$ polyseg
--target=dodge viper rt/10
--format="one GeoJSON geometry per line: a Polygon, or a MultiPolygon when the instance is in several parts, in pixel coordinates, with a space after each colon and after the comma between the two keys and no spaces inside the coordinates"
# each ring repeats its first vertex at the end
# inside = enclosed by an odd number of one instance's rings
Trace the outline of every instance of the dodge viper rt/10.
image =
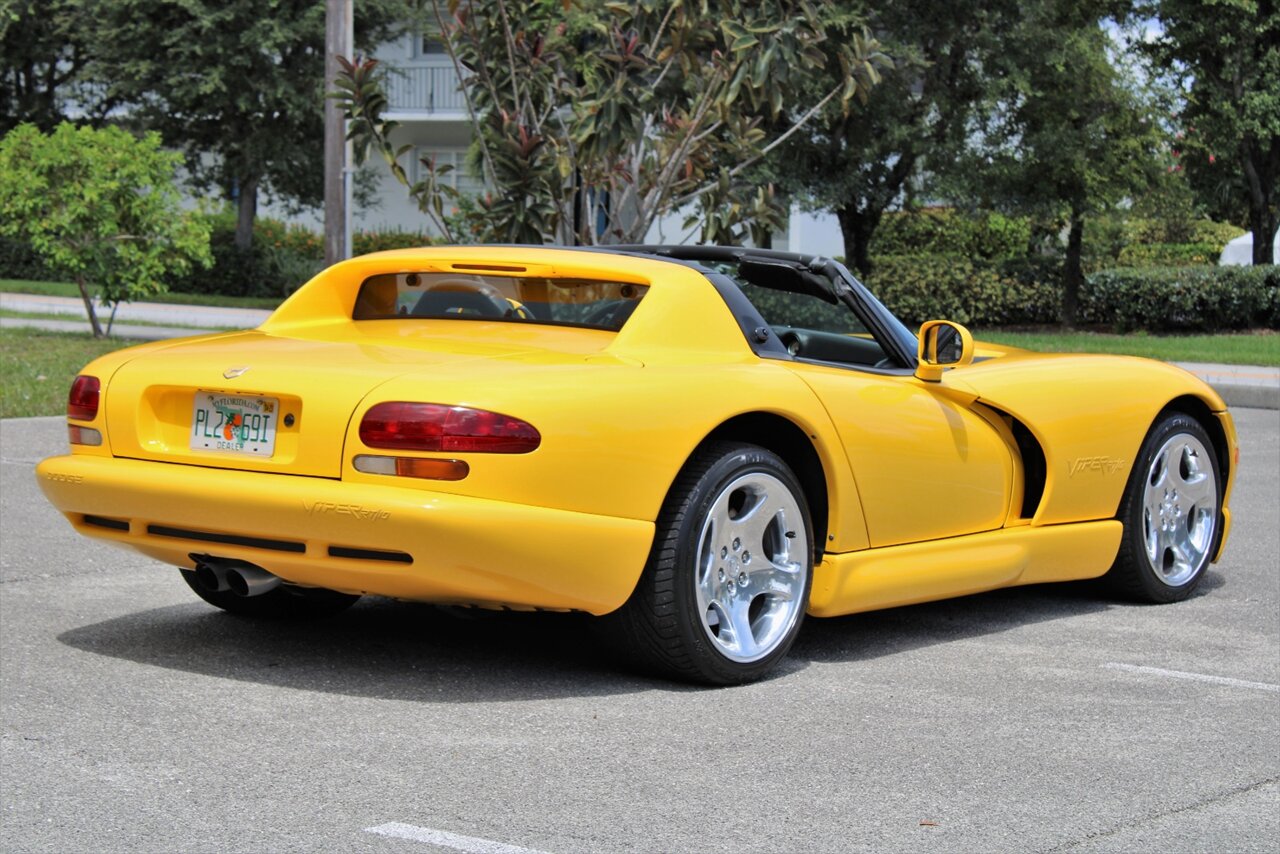
{"type": "Polygon", "coordinates": [[[68,408],[71,453],[39,464],[38,484],[77,530],[177,566],[196,595],[229,613],[263,617],[332,615],[365,594],[456,605],[587,612],[647,669],[715,685],[759,678],[788,652],[806,613],[823,618],[1018,585],[1099,577],[1128,598],[1167,603],[1188,597],[1226,542],[1237,443],[1232,419],[1215,391],[1177,367],[1136,358],[1038,354],[977,344],[959,324],[930,320],[914,335],[841,265],[826,258],[737,248],[629,246],[605,250],[516,247],[440,247],[379,253],[336,264],[302,287],[257,329],[135,346],[100,358],[73,381],[68,408]]]}

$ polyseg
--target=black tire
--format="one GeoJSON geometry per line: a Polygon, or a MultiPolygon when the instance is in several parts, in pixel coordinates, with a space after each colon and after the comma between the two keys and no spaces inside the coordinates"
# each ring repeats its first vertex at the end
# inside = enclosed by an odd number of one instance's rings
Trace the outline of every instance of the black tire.
{"type": "Polygon", "coordinates": [[[234,615],[268,620],[313,619],[331,616],[346,610],[361,597],[321,588],[306,588],[289,585],[282,585],[260,595],[249,597],[240,596],[228,590],[220,591],[209,590],[197,580],[196,574],[193,570],[180,569],[183,580],[205,602],[234,615]]]}
{"type": "Polygon", "coordinates": [[[761,678],[786,655],[802,625],[812,581],[813,557],[812,527],[803,489],[787,465],[775,454],[759,446],[711,441],[695,452],[675,481],[657,519],[654,543],[646,566],[633,594],[621,609],[604,618],[604,625],[623,652],[644,670],[677,679],[714,685],[744,684],[761,678]],[[757,509],[761,514],[755,525],[764,525],[758,539],[744,527],[757,509]]]}
{"type": "Polygon", "coordinates": [[[1221,511],[1223,483],[1213,442],[1201,424],[1189,415],[1173,412],[1159,418],[1144,440],[1129,478],[1117,517],[1125,526],[1115,563],[1103,578],[1112,591],[1125,598],[1140,602],[1167,603],[1184,600],[1196,589],[1218,546],[1222,527],[1221,511]]]}

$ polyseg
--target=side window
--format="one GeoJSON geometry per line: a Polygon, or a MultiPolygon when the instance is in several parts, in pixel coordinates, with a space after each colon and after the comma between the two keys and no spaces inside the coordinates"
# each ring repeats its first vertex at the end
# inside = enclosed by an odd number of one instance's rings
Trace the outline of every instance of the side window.
{"type": "Polygon", "coordinates": [[[810,294],[766,287],[735,278],[743,293],[759,312],[794,358],[820,362],[884,368],[896,366],[872,333],[847,305],[810,294]]]}

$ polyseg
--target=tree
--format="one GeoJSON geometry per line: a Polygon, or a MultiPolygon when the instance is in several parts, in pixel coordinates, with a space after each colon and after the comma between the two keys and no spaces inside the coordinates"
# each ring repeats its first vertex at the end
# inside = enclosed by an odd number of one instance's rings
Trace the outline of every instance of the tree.
{"type": "MultiPolygon", "coordinates": [[[[833,211],[839,220],[848,259],[864,276],[871,271],[869,245],[885,211],[903,202],[923,169],[935,185],[952,171],[969,129],[970,119],[993,85],[989,58],[999,53],[1000,41],[1018,15],[1018,3],[969,0],[906,0],[882,4],[867,13],[867,22],[894,61],[863,107],[853,112],[829,106],[803,132],[771,156],[762,174],[775,178],[784,189],[808,207],[833,211]]],[[[841,64],[829,60],[820,70],[809,69],[811,93],[827,87],[843,73],[841,64]]],[[[833,30],[823,46],[826,51],[849,37],[848,28],[860,19],[856,14],[846,13],[832,22],[833,30]]]]}
{"type": "Polygon", "coordinates": [[[481,241],[592,243],[639,242],[659,217],[697,205],[704,241],[737,240],[752,220],[780,215],[768,189],[745,181],[745,170],[823,107],[833,103],[846,110],[854,98],[865,98],[885,62],[876,41],[850,22],[846,42],[826,45],[825,17],[833,14],[831,5],[812,6],[803,0],[705,0],[700,4],[645,0],[622,2],[546,0],[478,0],[464,6],[452,1],[432,3],[440,30],[461,77],[476,140],[471,162],[494,192],[478,200],[465,200],[438,179],[448,169],[426,161],[425,178],[413,186],[388,135],[392,126],[380,118],[385,105],[372,63],[352,63],[338,84],[360,151],[372,144],[442,232],[457,240],[445,203],[459,207],[462,232],[481,241]],[[830,87],[807,102],[793,100],[807,76],[827,62],[841,67],[830,87]],[[767,116],[785,128],[770,136],[763,128],[767,116]]]}
{"type": "MultiPolygon", "coordinates": [[[[187,152],[187,170],[198,185],[228,190],[238,201],[236,245],[243,250],[250,247],[259,194],[264,188],[305,205],[318,204],[322,196],[324,5],[308,0],[111,0],[98,3],[93,74],[105,83],[111,96],[129,105],[130,118],[187,152]]],[[[366,47],[385,40],[411,22],[411,12],[402,0],[364,0],[356,5],[357,43],[366,47]]]]}
{"type": "Polygon", "coordinates": [[[1006,36],[1003,52],[991,60],[1000,81],[980,135],[975,133],[973,149],[963,165],[968,178],[960,183],[972,197],[996,207],[1029,214],[1053,228],[1064,224],[1068,234],[1063,270],[1062,320],[1069,326],[1076,322],[1080,287],[1083,281],[1083,237],[1086,218],[1109,209],[1148,186],[1158,168],[1162,135],[1151,106],[1131,72],[1117,62],[1117,47],[1103,23],[1111,10],[1105,2],[1086,3],[1075,0],[1043,0],[1024,5],[1025,21],[1006,36]]]}
{"type": "Polygon", "coordinates": [[[11,0],[0,6],[0,135],[22,123],[30,121],[46,132],[68,117],[69,102],[74,101],[78,113],[100,112],[83,83],[83,77],[90,55],[83,0],[11,0]]]}
{"type": "Polygon", "coordinates": [[[1188,130],[1187,144],[1202,148],[1197,166],[1213,181],[1211,165],[1234,162],[1238,170],[1235,183],[1247,200],[1249,224],[1253,233],[1253,264],[1275,263],[1272,238],[1280,220],[1280,66],[1280,6],[1270,0],[1149,0],[1140,4],[1141,11],[1159,21],[1162,32],[1146,46],[1158,67],[1166,70],[1186,85],[1186,108],[1181,118],[1188,130]]]}
{"type": "Polygon", "coordinates": [[[118,127],[98,130],[62,123],[49,135],[30,124],[20,125],[0,140],[0,219],[0,234],[27,240],[49,268],[76,281],[96,338],[103,334],[88,285],[99,285],[103,302],[111,304],[165,291],[164,277],[186,273],[193,263],[211,265],[208,227],[195,217],[183,214],[174,178],[182,157],[162,150],[159,136],[153,133],[138,139],[118,127]]]}

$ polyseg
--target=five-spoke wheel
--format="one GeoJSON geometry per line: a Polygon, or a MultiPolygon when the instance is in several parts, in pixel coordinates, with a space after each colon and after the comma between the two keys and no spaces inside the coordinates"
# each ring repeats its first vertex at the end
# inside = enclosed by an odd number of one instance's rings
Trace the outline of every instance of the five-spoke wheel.
{"type": "Polygon", "coordinates": [[[786,463],[771,451],[753,445],[709,441],[692,456],[673,485],[660,514],[650,559],[631,599],[607,620],[627,651],[645,667],[674,677],[713,684],[736,684],[760,678],[786,654],[800,628],[809,597],[813,560],[813,536],[804,490],[786,463]]]}
{"type": "Polygon", "coordinates": [[[1211,439],[1197,420],[1180,413],[1173,413],[1158,421],[1144,442],[1122,501],[1120,517],[1125,526],[1120,552],[1108,576],[1115,587],[1130,597],[1149,602],[1170,602],[1182,599],[1191,594],[1212,558],[1218,540],[1222,485],[1211,439]]]}
{"type": "Polygon", "coordinates": [[[737,478],[723,488],[706,515],[697,550],[696,597],[702,624],[712,642],[725,657],[736,662],[751,662],[768,655],[796,624],[806,604],[801,600],[808,568],[807,527],[797,498],[779,478],[763,472],[753,472],[737,478]]]}

